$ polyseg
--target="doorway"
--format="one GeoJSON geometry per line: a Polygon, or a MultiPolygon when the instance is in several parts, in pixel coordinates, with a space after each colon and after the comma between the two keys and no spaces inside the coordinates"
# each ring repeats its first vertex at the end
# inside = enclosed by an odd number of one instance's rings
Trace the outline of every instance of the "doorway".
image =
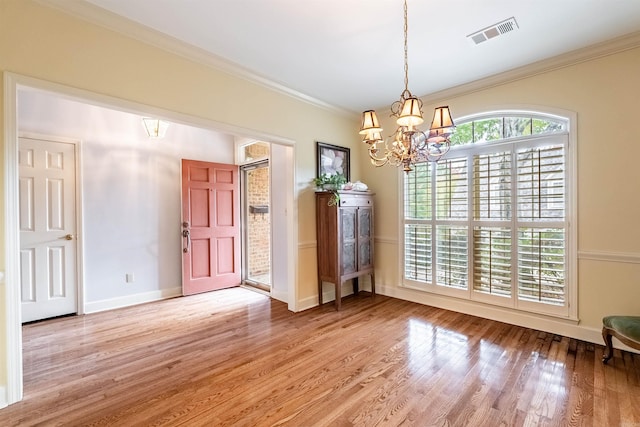
{"type": "MultiPolygon", "coordinates": [[[[100,106],[139,115],[146,113],[147,106],[12,73],[4,72],[5,97],[4,124],[5,154],[3,158],[5,183],[4,202],[5,245],[4,258],[5,271],[0,273],[0,288],[4,288],[4,298],[0,298],[1,309],[7,327],[0,337],[6,343],[0,350],[0,370],[6,371],[5,384],[0,380],[0,407],[19,401],[23,395],[20,275],[19,201],[18,144],[18,130],[24,122],[24,114],[18,119],[18,93],[52,94],[58,99],[73,100],[88,106],[100,106]]],[[[287,303],[290,311],[298,311],[298,291],[296,285],[297,243],[297,206],[295,202],[295,141],[275,135],[261,134],[260,138],[268,138],[270,142],[271,179],[278,184],[279,191],[271,195],[272,203],[269,209],[275,213],[272,217],[273,226],[272,245],[275,255],[271,260],[271,297],[287,303]]],[[[205,129],[223,128],[228,132],[246,135],[247,130],[206,119],[187,116],[167,110],[155,109],[154,111],[169,119],[173,118],[187,125],[205,129]]],[[[41,134],[57,133],[48,129],[41,130],[41,126],[50,125],[56,130],[59,126],[58,122],[44,123],[38,119],[38,126],[32,130],[41,134]]],[[[84,306],[83,285],[78,286],[78,311],[84,306]]],[[[135,297],[116,301],[125,304],[140,303],[135,297]]],[[[160,292],[147,292],[142,296],[156,298],[164,296],[160,292]]],[[[77,241],[79,254],[83,254],[83,239],[77,241]]],[[[92,306],[92,312],[104,309],[98,302],[92,306]]],[[[78,271],[78,280],[87,281],[83,279],[87,271],[78,271]]],[[[69,124],[78,122],[74,116],[68,116],[69,124]]],[[[99,177],[98,171],[91,170],[89,176],[99,177]]],[[[175,236],[176,243],[180,245],[180,237],[175,236]]],[[[83,225],[79,224],[78,234],[82,231],[83,225]]],[[[96,183],[100,184],[102,180],[96,179],[96,183]]],[[[165,212],[158,209],[159,215],[165,212]]],[[[87,124],[87,131],[92,130],[87,124]]]]}
{"type": "Polygon", "coordinates": [[[243,284],[268,292],[271,292],[271,223],[270,200],[270,171],[268,159],[241,166],[242,181],[243,211],[243,284]]]}

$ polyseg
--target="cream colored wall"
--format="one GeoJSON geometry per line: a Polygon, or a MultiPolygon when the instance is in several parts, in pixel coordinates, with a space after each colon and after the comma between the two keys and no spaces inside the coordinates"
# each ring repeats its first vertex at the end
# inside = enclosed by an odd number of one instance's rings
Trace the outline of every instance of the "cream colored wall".
{"type": "MultiPolygon", "coordinates": [[[[0,354],[5,356],[7,349],[7,337],[6,333],[7,327],[7,323],[4,311],[6,305],[5,296],[5,291],[4,272],[6,271],[5,258],[5,234],[4,230],[5,218],[5,210],[3,205],[0,211],[0,271],[3,277],[0,280],[0,306],[3,310],[0,314],[0,354]]],[[[0,364],[0,388],[5,387],[7,383],[6,361],[0,364]]],[[[0,102],[0,139],[4,134],[4,102],[0,102]]],[[[4,184],[4,142],[0,154],[0,168],[2,175],[2,181],[4,184]]],[[[4,205],[2,201],[4,200],[4,185],[0,185],[0,204],[4,205]]],[[[0,100],[4,100],[4,85],[0,84],[0,100]]],[[[0,16],[2,13],[2,7],[0,3],[0,16]]],[[[0,78],[4,74],[0,72],[0,78]]],[[[0,399],[4,399],[1,395],[0,399]]]]}
{"type": "MultiPolygon", "coordinates": [[[[599,329],[603,315],[621,313],[640,315],[640,214],[640,169],[638,162],[640,151],[638,124],[640,89],[640,47],[597,59],[446,100],[454,115],[458,117],[515,105],[539,106],[540,111],[555,108],[577,112],[578,162],[578,247],[580,256],[578,266],[579,317],[584,328],[599,329]],[[592,260],[594,253],[611,255],[619,261],[592,260]],[[633,262],[620,262],[626,256],[633,262]]],[[[391,290],[397,289],[399,256],[397,217],[399,172],[392,169],[378,169],[366,164],[366,159],[362,159],[362,170],[365,180],[376,192],[376,232],[378,239],[376,250],[376,279],[391,290]]],[[[431,112],[436,105],[425,105],[424,112],[431,112]]],[[[384,125],[388,129],[393,129],[393,125],[387,121],[384,125]]]]}
{"type": "MultiPolygon", "coordinates": [[[[357,120],[292,98],[145,44],[40,5],[30,0],[0,1],[0,73],[11,72],[64,85],[247,129],[261,135],[269,134],[295,141],[295,163],[298,222],[299,265],[297,281],[298,300],[313,299],[316,293],[315,254],[315,215],[313,194],[309,183],[315,175],[315,140],[351,147],[357,142],[357,120]]],[[[6,353],[6,320],[2,312],[0,322],[0,354],[6,353]]],[[[0,234],[0,270],[4,271],[5,234],[3,229],[0,234]]],[[[6,366],[0,366],[0,389],[6,382],[6,366]]],[[[358,174],[358,165],[355,161],[352,173],[358,174]]],[[[4,136],[4,123],[0,120],[0,130],[4,136]]],[[[5,295],[1,291],[0,304],[5,295]]]]}
{"type": "MultiPolygon", "coordinates": [[[[376,193],[376,277],[379,283],[392,289],[398,286],[398,210],[399,172],[394,169],[375,169],[368,164],[357,134],[357,121],[274,92],[264,88],[47,8],[28,0],[0,1],[0,72],[8,71],[132,101],[290,139],[296,142],[296,188],[298,215],[298,299],[311,301],[316,294],[314,199],[309,183],[315,174],[315,140],[351,147],[352,151],[352,177],[363,179],[376,193]]],[[[446,100],[457,117],[510,105],[535,105],[576,111],[578,119],[579,251],[610,252],[640,256],[639,198],[635,197],[640,177],[637,163],[640,153],[635,122],[640,84],[636,74],[640,67],[640,48],[446,100]]],[[[603,315],[611,313],[640,313],[637,302],[640,298],[640,264],[590,260],[583,256],[579,263],[579,316],[586,327],[597,328],[603,315]]],[[[6,319],[0,314],[0,354],[6,353],[6,319]]],[[[5,366],[0,366],[0,387],[7,383],[5,366]]],[[[0,270],[4,272],[4,243],[0,243],[0,270]]],[[[0,120],[0,134],[4,135],[4,123],[0,120]]],[[[435,105],[425,105],[425,111],[431,111],[435,105]]],[[[3,307],[4,292],[0,292],[0,303],[3,307]]],[[[5,242],[2,228],[0,241],[5,242]]]]}

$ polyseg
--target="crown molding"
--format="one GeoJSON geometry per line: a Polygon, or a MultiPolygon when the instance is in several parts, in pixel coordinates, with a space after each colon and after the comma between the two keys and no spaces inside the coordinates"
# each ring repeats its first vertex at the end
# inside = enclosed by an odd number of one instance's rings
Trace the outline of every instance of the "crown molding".
{"type": "Polygon", "coordinates": [[[84,1],[52,0],[34,0],[39,4],[56,10],[155,47],[176,55],[191,61],[199,63],[217,70],[307,103],[343,115],[354,115],[352,111],[333,105],[288,87],[283,84],[255,73],[222,57],[213,54],[205,50],[186,43],[175,38],[84,1]]]}
{"type": "MultiPolygon", "coordinates": [[[[255,73],[230,61],[138,23],[84,1],[52,0],[35,0],[38,4],[55,9],[67,14],[161,49],[189,60],[199,63],[293,98],[336,113],[355,118],[355,112],[339,107],[290,88],[283,84],[255,73]]],[[[425,103],[433,103],[465,95],[526,78],[640,47],[640,31],[553,57],[460,85],[420,96],[425,103]]],[[[383,106],[380,110],[387,110],[383,106]]]]}
{"type": "Polygon", "coordinates": [[[484,78],[429,94],[421,96],[424,102],[436,102],[468,94],[515,81],[593,60],[640,47],[640,31],[633,33],[553,57],[484,78]]]}

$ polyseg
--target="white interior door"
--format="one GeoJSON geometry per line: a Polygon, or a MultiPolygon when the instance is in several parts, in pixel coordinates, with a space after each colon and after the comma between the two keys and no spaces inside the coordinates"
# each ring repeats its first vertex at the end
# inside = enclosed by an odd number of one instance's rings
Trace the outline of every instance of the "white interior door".
{"type": "Polygon", "coordinates": [[[28,322],[77,312],[77,279],[76,202],[76,144],[27,138],[19,138],[19,209],[22,322],[28,322]]]}

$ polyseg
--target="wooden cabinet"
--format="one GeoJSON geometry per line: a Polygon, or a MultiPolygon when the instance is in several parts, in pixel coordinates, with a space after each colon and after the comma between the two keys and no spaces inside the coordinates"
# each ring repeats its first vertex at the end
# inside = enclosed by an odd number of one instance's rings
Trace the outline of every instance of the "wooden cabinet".
{"type": "Polygon", "coordinates": [[[316,192],[317,253],[319,305],[323,304],[322,286],[323,282],[334,283],[336,298],[334,302],[338,311],[341,305],[341,286],[344,281],[353,279],[354,293],[358,293],[358,277],[365,275],[371,275],[371,294],[375,294],[373,227],[373,192],[339,191],[340,199],[336,206],[332,200],[335,195],[331,192],[316,192]]]}

